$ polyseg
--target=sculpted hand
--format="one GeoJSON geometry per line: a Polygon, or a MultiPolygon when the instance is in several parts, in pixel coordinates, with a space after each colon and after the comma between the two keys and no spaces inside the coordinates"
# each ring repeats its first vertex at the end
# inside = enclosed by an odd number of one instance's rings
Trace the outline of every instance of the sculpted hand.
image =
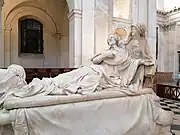
{"type": "Polygon", "coordinates": [[[92,62],[95,64],[100,64],[104,59],[109,58],[114,58],[115,57],[113,53],[109,51],[103,53],[101,53],[97,55],[94,57],[93,56],[92,62]]]}

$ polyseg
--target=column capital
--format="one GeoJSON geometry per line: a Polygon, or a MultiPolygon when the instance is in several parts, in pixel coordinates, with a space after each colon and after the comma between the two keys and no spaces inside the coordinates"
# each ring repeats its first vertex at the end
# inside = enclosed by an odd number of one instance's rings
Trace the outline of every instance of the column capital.
{"type": "Polygon", "coordinates": [[[11,31],[13,29],[9,27],[6,27],[5,26],[4,31],[11,31]]]}
{"type": "Polygon", "coordinates": [[[70,21],[76,17],[81,18],[82,16],[82,11],[79,9],[72,9],[68,14],[69,21],[70,21]]]}

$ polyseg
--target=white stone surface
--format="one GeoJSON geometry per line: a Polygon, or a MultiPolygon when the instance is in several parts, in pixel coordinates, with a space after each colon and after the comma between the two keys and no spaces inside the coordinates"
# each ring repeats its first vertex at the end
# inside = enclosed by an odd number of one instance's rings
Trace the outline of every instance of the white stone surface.
{"type": "Polygon", "coordinates": [[[162,10],[164,10],[165,6],[165,4],[164,0],[156,0],[157,2],[157,9],[162,10]]]}

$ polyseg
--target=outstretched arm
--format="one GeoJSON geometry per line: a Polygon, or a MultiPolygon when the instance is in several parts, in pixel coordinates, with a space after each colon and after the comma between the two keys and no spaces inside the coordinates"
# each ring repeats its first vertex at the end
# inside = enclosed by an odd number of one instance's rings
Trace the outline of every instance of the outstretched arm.
{"type": "Polygon", "coordinates": [[[103,53],[101,53],[98,55],[97,55],[90,60],[95,64],[100,64],[104,59],[109,58],[114,58],[115,56],[112,52],[108,51],[107,51],[103,53]]]}

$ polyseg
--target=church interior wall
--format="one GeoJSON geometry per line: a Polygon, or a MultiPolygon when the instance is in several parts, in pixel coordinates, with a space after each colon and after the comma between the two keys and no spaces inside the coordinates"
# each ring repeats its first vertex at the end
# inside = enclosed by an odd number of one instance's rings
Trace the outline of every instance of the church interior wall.
{"type": "Polygon", "coordinates": [[[101,52],[108,47],[107,42],[107,38],[108,34],[112,33],[113,29],[117,27],[123,27],[128,28],[132,22],[141,21],[147,26],[148,34],[148,41],[151,49],[153,53],[153,57],[155,57],[155,26],[152,30],[156,17],[155,0],[147,1],[149,0],[118,0],[114,1],[104,0],[93,0],[89,1],[85,0],[77,0],[73,1],[69,0],[30,0],[5,0],[5,3],[3,7],[3,22],[5,27],[3,35],[5,48],[4,55],[5,67],[13,63],[19,64],[27,68],[28,67],[38,68],[43,67],[78,67],[82,65],[90,65],[90,58],[95,54],[101,52]],[[44,28],[44,34],[43,32],[44,40],[44,51],[43,55],[31,54],[19,54],[19,35],[18,20],[24,17],[30,17],[37,20],[43,24],[44,28]],[[142,1],[146,6],[140,7],[142,1]],[[155,7],[153,8],[148,8],[148,12],[146,7],[155,7]],[[151,24],[147,23],[151,20],[151,24]]]}
{"type": "Polygon", "coordinates": [[[158,58],[159,64],[158,71],[169,72],[173,72],[174,74],[174,78],[175,78],[179,71],[179,58],[177,51],[179,51],[180,49],[179,41],[180,37],[179,28],[180,28],[179,24],[180,20],[180,13],[178,10],[180,9],[174,9],[168,12],[157,11],[157,26],[159,26],[159,39],[158,43],[159,47],[158,58]]]}
{"type": "Polygon", "coordinates": [[[4,20],[4,24],[5,28],[4,33],[5,55],[5,65],[7,66],[13,63],[19,64],[25,67],[32,67],[36,68],[45,67],[62,67],[60,66],[68,67],[69,47],[69,40],[68,36],[69,28],[69,23],[67,15],[68,13],[68,7],[66,1],[52,0],[51,1],[47,0],[30,1],[28,0],[6,0],[3,8],[4,20]],[[44,42],[43,47],[44,47],[43,54],[23,54],[19,53],[20,46],[19,41],[19,26],[18,28],[19,19],[24,18],[22,17],[28,18],[32,18],[37,20],[43,24],[43,38],[44,42]]]}

